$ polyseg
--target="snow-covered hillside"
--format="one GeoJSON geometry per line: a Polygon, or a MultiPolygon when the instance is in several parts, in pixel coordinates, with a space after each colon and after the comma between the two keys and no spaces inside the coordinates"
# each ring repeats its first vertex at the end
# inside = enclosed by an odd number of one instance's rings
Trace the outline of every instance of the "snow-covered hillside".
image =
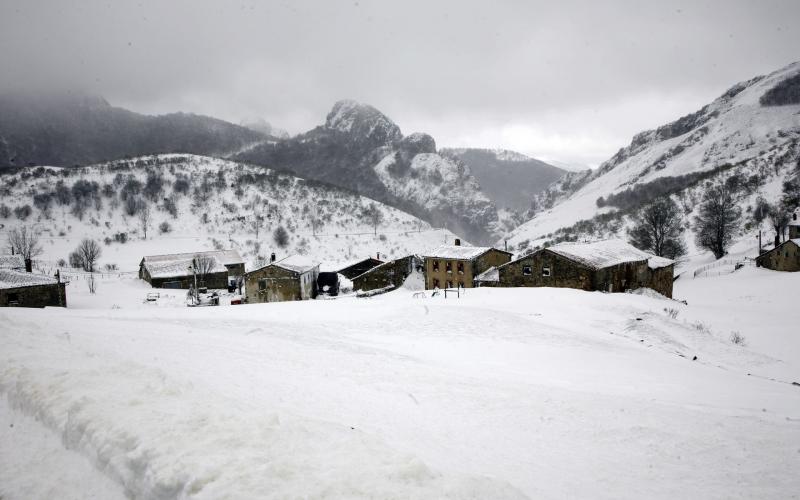
{"type": "Polygon", "coordinates": [[[141,302],[147,290],[137,279],[103,279],[95,296],[75,281],[68,286],[71,309],[0,309],[0,495],[4,498],[543,498],[701,498],[705,499],[790,498],[800,489],[798,441],[800,416],[800,374],[799,309],[794,305],[800,274],[746,268],[728,276],[678,280],[674,295],[688,304],[644,294],[610,294],[563,289],[470,289],[460,297],[416,299],[407,289],[370,299],[355,298],[212,308],[161,307],[141,302]]]}
{"type": "Polygon", "coordinates": [[[420,252],[454,238],[452,233],[434,228],[414,216],[358,195],[315,181],[309,181],[260,167],[193,155],[158,155],[71,169],[48,167],[27,168],[2,177],[0,205],[0,240],[13,227],[25,225],[41,233],[44,253],[39,260],[50,267],[68,255],[85,236],[104,243],[100,266],[115,265],[121,270],[136,271],[143,255],[206,250],[217,248],[236,248],[250,264],[268,258],[271,252],[281,255],[300,253],[321,261],[346,261],[370,256],[395,257],[420,252]],[[286,246],[279,246],[272,235],[279,227],[284,227],[289,236],[286,246]],[[146,239],[141,219],[142,207],[149,208],[150,218],[146,239]]]}
{"type": "Polygon", "coordinates": [[[624,220],[608,215],[618,212],[621,217],[626,212],[605,201],[622,196],[635,197],[637,188],[647,186],[656,188],[671,183],[676,184],[667,193],[683,200],[689,210],[697,199],[692,193],[703,181],[736,176],[747,193],[741,200],[744,209],[759,191],[773,201],[774,197],[765,186],[794,175],[800,148],[800,104],[790,101],[768,105],[761,103],[761,99],[770,90],[800,74],[800,63],[795,63],[769,75],[737,84],[712,103],[698,111],[657,129],[638,134],[631,143],[595,170],[568,174],[538,199],[540,211],[530,221],[513,231],[509,237],[510,242],[520,248],[528,248],[556,239],[590,236],[593,229],[615,233],[624,225],[624,220]],[[576,227],[576,223],[604,214],[607,227],[600,228],[597,219],[576,227]]]}

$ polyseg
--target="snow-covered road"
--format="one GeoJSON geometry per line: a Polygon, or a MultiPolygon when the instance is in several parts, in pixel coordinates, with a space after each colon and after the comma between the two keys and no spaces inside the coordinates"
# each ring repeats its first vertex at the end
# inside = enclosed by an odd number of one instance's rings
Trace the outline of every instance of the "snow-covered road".
{"type": "MultiPolygon", "coordinates": [[[[693,306],[646,296],[545,289],[470,289],[462,299],[413,299],[403,290],[375,298],[210,308],[0,310],[0,385],[2,422],[23,422],[2,431],[0,443],[0,497],[31,498],[19,474],[40,474],[34,454],[16,451],[27,442],[53,448],[53,460],[74,465],[73,477],[93,471],[85,491],[111,492],[139,498],[520,498],[787,498],[800,492],[800,388],[784,382],[800,372],[800,360],[760,346],[757,332],[742,326],[751,346],[732,345],[710,319],[698,327],[693,306]],[[665,309],[679,311],[675,319],[665,309]]],[[[785,321],[800,325],[800,311],[793,310],[785,321]]]]}

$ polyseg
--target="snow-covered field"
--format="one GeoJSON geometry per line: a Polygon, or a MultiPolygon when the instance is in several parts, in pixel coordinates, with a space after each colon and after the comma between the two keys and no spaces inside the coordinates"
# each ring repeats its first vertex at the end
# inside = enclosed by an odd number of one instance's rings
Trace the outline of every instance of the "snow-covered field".
{"type": "Polygon", "coordinates": [[[645,294],[604,294],[562,289],[470,289],[463,297],[414,299],[407,289],[376,297],[210,308],[185,308],[177,300],[156,306],[141,303],[148,288],[133,279],[105,279],[94,296],[76,282],[68,287],[70,309],[0,310],[0,498],[64,498],[793,498],[800,490],[800,385],[799,309],[796,304],[800,275],[748,268],[726,276],[677,280],[674,301],[645,294]],[[744,345],[729,340],[734,330],[746,339],[744,345]]]}

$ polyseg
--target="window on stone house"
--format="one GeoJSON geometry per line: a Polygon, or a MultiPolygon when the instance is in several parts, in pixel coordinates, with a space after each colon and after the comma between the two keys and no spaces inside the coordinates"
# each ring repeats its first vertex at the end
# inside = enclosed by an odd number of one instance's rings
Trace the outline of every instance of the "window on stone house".
{"type": "Polygon", "coordinates": [[[527,275],[532,275],[532,270],[531,266],[527,265],[525,266],[523,266],[522,271],[523,275],[529,276],[527,275]]]}
{"type": "Polygon", "coordinates": [[[448,261],[446,263],[446,272],[448,273],[452,273],[452,262],[448,261]]]}
{"type": "Polygon", "coordinates": [[[457,265],[457,270],[459,274],[463,274],[464,272],[464,263],[462,262],[458,262],[457,265]]]}
{"type": "Polygon", "coordinates": [[[453,284],[451,280],[450,282],[449,279],[446,283],[446,287],[449,288],[453,288],[453,284]]]}
{"type": "Polygon", "coordinates": [[[17,293],[9,293],[7,296],[7,303],[10,305],[15,305],[19,304],[19,297],[17,293]]]}
{"type": "Polygon", "coordinates": [[[439,262],[438,260],[434,260],[432,264],[434,273],[439,271],[439,262]]]}
{"type": "Polygon", "coordinates": [[[266,279],[260,279],[258,282],[258,287],[259,291],[263,291],[266,290],[267,286],[266,279]]]}
{"type": "Polygon", "coordinates": [[[434,288],[438,288],[440,287],[440,283],[439,279],[434,278],[433,281],[433,286],[434,288]]]}
{"type": "Polygon", "coordinates": [[[461,288],[465,288],[464,283],[463,281],[459,281],[458,283],[458,287],[461,288]]]}
{"type": "Polygon", "coordinates": [[[551,272],[550,267],[543,267],[542,270],[542,276],[545,277],[549,277],[551,276],[551,272]]]}

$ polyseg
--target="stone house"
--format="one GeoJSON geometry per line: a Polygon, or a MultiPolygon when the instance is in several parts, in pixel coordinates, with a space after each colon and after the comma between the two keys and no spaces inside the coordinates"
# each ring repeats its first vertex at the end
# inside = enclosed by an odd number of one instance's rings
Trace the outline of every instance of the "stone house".
{"type": "Polygon", "coordinates": [[[364,292],[382,289],[389,291],[393,290],[403,285],[409,277],[413,275],[419,277],[420,285],[421,289],[424,284],[423,271],[424,273],[423,260],[420,256],[410,255],[404,257],[385,262],[368,270],[362,274],[352,279],[354,290],[364,292]]]}
{"type": "Polygon", "coordinates": [[[778,271],[784,271],[793,272],[800,271],[800,238],[796,238],[787,240],[773,249],[762,254],[756,258],[756,264],[757,266],[778,271]]]}
{"type": "Polygon", "coordinates": [[[313,299],[317,294],[317,283],[320,265],[300,256],[291,256],[278,261],[273,260],[267,265],[245,274],[244,285],[247,304],[313,299]]]}
{"type": "Polygon", "coordinates": [[[492,267],[498,267],[509,262],[513,254],[490,247],[479,247],[461,246],[458,238],[454,245],[443,245],[425,254],[425,289],[464,287],[462,288],[470,288],[474,286],[474,278],[492,267]]]}
{"type": "Polygon", "coordinates": [[[563,243],[540,250],[498,267],[498,277],[497,286],[508,287],[565,287],[590,291],[595,290],[611,292],[621,292],[642,287],[651,288],[668,297],[672,296],[674,262],[668,259],[651,255],[636,248],[621,240],[607,240],[590,243],[563,243]]]}
{"type": "Polygon", "coordinates": [[[350,280],[352,280],[356,277],[363,274],[367,271],[383,263],[384,262],[374,257],[370,257],[365,259],[347,264],[336,271],[350,280]]]}
{"type": "Polygon", "coordinates": [[[789,240],[794,239],[800,239],[800,208],[796,208],[792,214],[788,225],[789,233],[789,240]]]}
{"type": "Polygon", "coordinates": [[[51,277],[22,271],[16,269],[0,268],[0,307],[17,307],[40,308],[50,306],[67,307],[65,283],[51,277]]]}
{"type": "Polygon", "coordinates": [[[213,289],[222,289],[238,282],[244,274],[245,270],[243,260],[236,250],[220,250],[213,251],[146,256],[140,261],[139,278],[149,282],[153,288],[165,288],[188,289],[194,285],[195,276],[193,263],[196,256],[207,257],[211,259],[209,272],[202,276],[197,276],[197,287],[205,287],[213,289]]]}

